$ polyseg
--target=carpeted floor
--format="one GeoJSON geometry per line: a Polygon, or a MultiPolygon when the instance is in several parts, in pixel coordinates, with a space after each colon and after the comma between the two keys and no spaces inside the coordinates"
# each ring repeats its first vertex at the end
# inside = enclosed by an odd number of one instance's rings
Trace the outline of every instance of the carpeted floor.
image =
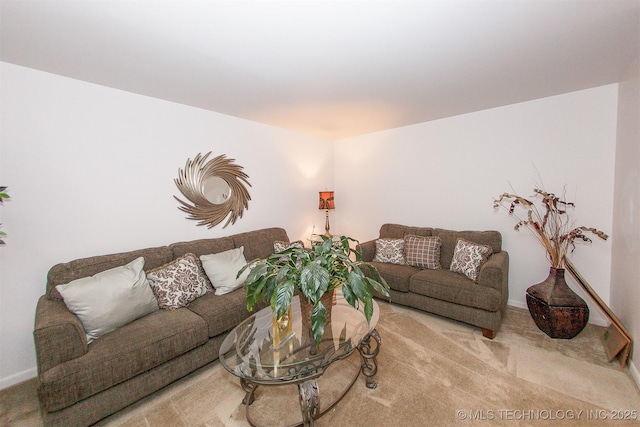
{"type": "MultiPolygon", "coordinates": [[[[526,310],[510,307],[503,325],[494,340],[483,338],[479,329],[414,310],[379,302],[381,314],[377,329],[383,340],[378,360],[377,389],[366,389],[364,378],[360,377],[342,401],[316,422],[316,426],[566,426],[617,426],[640,425],[640,392],[628,371],[621,368],[617,360],[608,363],[599,336],[602,329],[591,324],[573,340],[553,340],[538,330],[526,310]]],[[[102,421],[97,425],[127,427],[150,426],[247,426],[242,398],[244,394],[237,379],[226,372],[218,362],[214,362],[157,393],[102,421]]],[[[281,426],[296,423],[300,418],[296,386],[260,387],[250,413],[255,422],[268,426],[281,426]]],[[[0,392],[0,425],[36,427],[42,425],[35,389],[35,381],[27,382],[0,392]]],[[[358,353],[353,357],[332,365],[319,382],[321,403],[328,403],[340,393],[358,368],[358,353]]]]}

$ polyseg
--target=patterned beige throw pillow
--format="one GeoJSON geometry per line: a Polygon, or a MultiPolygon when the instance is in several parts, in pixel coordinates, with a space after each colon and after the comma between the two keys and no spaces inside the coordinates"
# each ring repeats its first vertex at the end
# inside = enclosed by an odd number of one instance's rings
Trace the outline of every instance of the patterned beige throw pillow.
{"type": "Polygon", "coordinates": [[[376,250],[374,260],[375,262],[388,263],[404,265],[406,264],[404,253],[404,239],[381,238],[376,240],[376,250]]]}
{"type": "Polygon", "coordinates": [[[152,290],[158,302],[159,307],[165,309],[176,309],[185,306],[197,298],[206,294],[208,289],[206,276],[202,271],[195,255],[191,253],[188,253],[183,256],[169,263],[148,272],[147,277],[152,290]]]}
{"type": "Polygon", "coordinates": [[[440,269],[440,250],[442,242],[439,236],[428,236],[406,235],[404,239],[406,262],[412,266],[424,269],[440,269]]]}
{"type": "Polygon", "coordinates": [[[456,244],[450,270],[464,275],[475,282],[476,282],[481,267],[492,253],[492,247],[478,244],[459,238],[456,244]]]}
{"type": "Polygon", "coordinates": [[[294,247],[299,248],[304,248],[304,245],[302,241],[298,240],[293,242],[278,241],[274,241],[274,253],[282,252],[283,251],[294,247]]]}

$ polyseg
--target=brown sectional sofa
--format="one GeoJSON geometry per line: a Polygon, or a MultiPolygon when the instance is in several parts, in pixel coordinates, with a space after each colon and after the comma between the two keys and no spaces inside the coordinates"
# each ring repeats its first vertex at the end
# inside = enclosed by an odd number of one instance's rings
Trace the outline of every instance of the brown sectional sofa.
{"type": "Polygon", "coordinates": [[[481,327],[484,336],[492,339],[499,328],[504,315],[508,299],[508,280],[509,260],[508,253],[502,250],[501,234],[496,231],[455,231],[436,228],[416,227],[394,224],[384,224],[380,229],[379,238],[389,238],[402,239],[406,235],[429,236],[439,236],[442,242],[440,254],[441,269],[420,269],[407,265],[373,262],[376,251],[376,240],[361,243],[359,249],[364,260],[372,262],[390,286],[391,302],[415,308],[476,326],[481,327]],[[449,270],[458,238],[462,238],[475,243],[491,246],[493,253],[481,267],[476,283],[465,276],[449,270]]]}
{"type": "Polygon", "coordinates": [[[239,289],[224,295],[216,295],[211,291],[184,307],[173,310],[160,309],[115,330],[88,344],[82,324],[67,308],[55,286],[123,265],[141,256],[145,258],[145,270],[150,271],[190,252],[198,256],[225,251],[243,246],[246,260],[264,258],[273,253],[274,241],[290,241],[283,228],[268,228],[220,238],[199,240],[117,254],[80,259],[52,267],[47,278],[46,294],[40,298],[36,310],[34,334],[40,386],[38,391],[47,425],[79,426],[92,424],[150,394],[218,358],[219,348],[228,331],[250,315],[246,308],[245,291],[239,289]]]}

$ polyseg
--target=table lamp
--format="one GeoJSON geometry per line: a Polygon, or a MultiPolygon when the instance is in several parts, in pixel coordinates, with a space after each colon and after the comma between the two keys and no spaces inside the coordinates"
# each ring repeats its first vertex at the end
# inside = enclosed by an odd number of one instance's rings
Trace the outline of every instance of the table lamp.
{"type": "Polygon", "coordinates": [[[330,233],[329,214],[329,210],[335,209],[334,200],[334,191],[319,191],[319,209],[324,209],[326,213],[325,231],[324,235],[331,238],[332,236],[330,233]]]}

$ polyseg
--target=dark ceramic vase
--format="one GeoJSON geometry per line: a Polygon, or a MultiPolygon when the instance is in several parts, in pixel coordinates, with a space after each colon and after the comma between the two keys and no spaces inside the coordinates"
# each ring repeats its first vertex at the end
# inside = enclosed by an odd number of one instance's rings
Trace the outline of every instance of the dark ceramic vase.
{"type": "Polygon", "coordinates": [[[529,311],[538,328],[550,337],[555,338],[569,339],[574,337],[583,330],[589,320],[589,308],[583,299],[570,289],[565,280],[565,269],[551,268],[548,278],[541,283],[529,287],[526,292],[526,298],[529,311]]]}

